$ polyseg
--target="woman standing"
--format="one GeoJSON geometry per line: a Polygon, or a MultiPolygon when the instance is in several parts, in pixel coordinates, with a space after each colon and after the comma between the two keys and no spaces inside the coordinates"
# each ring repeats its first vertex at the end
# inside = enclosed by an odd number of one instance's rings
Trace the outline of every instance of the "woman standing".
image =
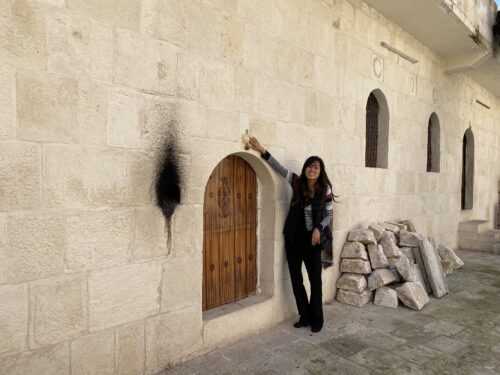
{"type": "Polygon", "coordinates": [[[310,325],[312,333],[321,331],[323,325],[321,263],[321,249],[320,242],[326,234],[324,229],[328,226],[333,217],[333,205],[334,197],[331,187],[331,183],[326,173],[324,164],[321,158],[314,156],[309,157],[304,164],[300,176],[290,171],[281,165],[259,142],[255,137],[250,137],[249,144],[252,149],[258,151],[274,170],[290,183],[293,193],[283,232],[285,237],[285,250],[294,294],[300,319],[293,326],[298,328],[310,325]],[[310,299],[309,301],[303,284],[302,267],[304,261],[311,287],[310,299]]]}

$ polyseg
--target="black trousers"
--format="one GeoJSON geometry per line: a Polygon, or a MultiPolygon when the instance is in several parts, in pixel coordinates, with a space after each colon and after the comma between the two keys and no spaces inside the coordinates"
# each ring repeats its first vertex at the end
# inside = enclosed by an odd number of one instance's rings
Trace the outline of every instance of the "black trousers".
{"type": "Polygon", "coordinates": [[[294,240],[285,238],[285,248],[292,285],[297,307],[301,320],[305,321],[313,326],[322,327],[323,323],[322,296],[322,281],[321,274],[322,270],[321,255],[321,249],[317,246],[311,246],[311,240],[312,232],[304,232],[298,233],[294,240]],[[309,300],[303,283],[302,268],[302,263],[305,264],[311,288],[310,298],[309,300]]]}

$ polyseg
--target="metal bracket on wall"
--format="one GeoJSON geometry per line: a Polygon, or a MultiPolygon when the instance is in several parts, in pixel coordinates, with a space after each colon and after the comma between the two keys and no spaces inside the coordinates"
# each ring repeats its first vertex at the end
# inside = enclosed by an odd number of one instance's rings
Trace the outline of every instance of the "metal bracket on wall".
{"type": "Polygon", "coordinates": [[[381,42],[380,45],[385,48],[407,60],[414,64],[418,62],[418,60],[413,58],[396,48],[391,46],[388,44],[384,42],[381,42]]]}

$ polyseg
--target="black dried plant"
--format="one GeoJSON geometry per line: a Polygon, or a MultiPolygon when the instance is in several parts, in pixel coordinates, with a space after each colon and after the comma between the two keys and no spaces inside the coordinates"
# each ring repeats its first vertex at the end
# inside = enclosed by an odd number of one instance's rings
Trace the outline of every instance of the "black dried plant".
{"type": "Polygon", "coordinates": [[[168,122],[167,127],[169,130],[166,135],[162,152],[161,152],[157,168],[157,174],[155,184],[155,192],[157,205],[161,210],[165,218],[168,243],[170,249],[171,233],[171,219],[177,206],[181,201],[181,191],[182,177],[180,165],[180,154],[177,146],[176,123],[174,119],[168,122]]]}
{"type": "Polygon", "coordinates": [[[181,197],[180,187],[181,183],[180,170],[177,151],[173,142],[167,142],[162,156],[162,160],[158,172],[156,183],[156,195],[157,203],[165,218],[170,218],[173,214],[177,205],[180,203],[181,197]]]}

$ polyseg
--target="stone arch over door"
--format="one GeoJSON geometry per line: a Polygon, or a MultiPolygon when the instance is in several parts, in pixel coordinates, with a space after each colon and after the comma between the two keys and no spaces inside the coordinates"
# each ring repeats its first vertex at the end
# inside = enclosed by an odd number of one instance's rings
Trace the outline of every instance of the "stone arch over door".
{"type": "Polygon", "coordinates": [[[473,208],[473,195],[474,173],[474,136],[470,127],[464,134],[463,140],[462,155],[462,175],[461,198],[461,204],[462,210],[471,209],[473,208]]]}
{"type": "Polygon", "coordinates": [[[256,293],[257,279],[257,257],[256,248],[257,184],[256,173],[248,163],[236,156],[230,155],[220,161],[213,171],[206,185],[204,200],[203,267],[203,287],[202,291],[203,311],[242,299],[256,293]]]}
{"type": "Polygon", "coordinates": [[[365,160],[365,167],[388,168],[388,153],[389,131],[389,112],[386,97],[380,89],[375,89],[370,94],[367,101],[366,110],[366,127],[365,160]]]}
{"type": "Polygon", "coordinates": [[[437,115],[434,111],[430,117],[428,122],[427,143],[427,172],[440,172],[440,123],[437,115]]]}

